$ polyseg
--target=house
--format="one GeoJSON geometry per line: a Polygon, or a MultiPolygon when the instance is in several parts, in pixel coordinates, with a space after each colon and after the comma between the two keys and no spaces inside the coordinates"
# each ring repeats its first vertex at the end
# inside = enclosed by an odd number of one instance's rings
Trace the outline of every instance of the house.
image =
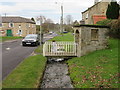
{"type": "Polygon", "coordinates": [[[0,30],[2,34],[2,36],[20,36],[24,37],[28,34],[36,34],[36,26],[35,22],[30,19],[25,18],[21,17],[2,17],[2,29],[0,30]]]}
{"type": "MultiPolygon", "coordinates": [[[[99,2],[95,2],[95,4],[83,12],[82,13],[82,20],[84,20],[85,24],[96,24],[96,22],[106,19],[106,13],[108,6],[108,4],[111,2],[104,2],[103,0],[99,2]]],[[[95,0],[95,1],[96,1],[97,0],[95,0]]]]}

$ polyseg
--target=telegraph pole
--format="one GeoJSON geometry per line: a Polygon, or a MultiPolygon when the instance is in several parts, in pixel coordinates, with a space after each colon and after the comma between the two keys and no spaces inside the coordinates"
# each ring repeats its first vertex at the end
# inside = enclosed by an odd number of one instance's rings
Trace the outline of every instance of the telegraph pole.
{"type": "Polygon", "coordinates": [[[43,38],[42,27],[42,21],[40,19],[40,44],[41,46],[43,42],[43,38]]]}
{"type": "MultiPolygon", "coordinates": [[[[61,4],[61,11],[60,24],[60,33],[63,33],[63,2],[59,4],[61,4]]],[[[57,4],[57,2],[54,3],[57,4]]]]}
{"type": "Polygon", "coordinates": [[[61,26],[60,24],[61,28],[61,31],[59,32],[63,33],[63,4],[61,4],[61,26]]]}

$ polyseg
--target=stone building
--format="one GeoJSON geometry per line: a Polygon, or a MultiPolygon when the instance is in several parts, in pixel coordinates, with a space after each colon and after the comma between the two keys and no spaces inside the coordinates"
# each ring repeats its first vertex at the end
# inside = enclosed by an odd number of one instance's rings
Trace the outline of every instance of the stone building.
{"type": "Polygon", "coordinates": [[[78,45],[77,46],[77,55],[78,57],[88,54],[90,52],[98,50],[107,48],[108,44],[108,36],[106,35],[108,31],[109,27],[105,26],[91,25],[80,25],[78,26],[74,26],[75,40],[75,41],[78,45]]]}
{"type": "Polygon", "coordinates": [[[36,34],[36,26],[35,22],[29,19],[21,17],[2,17],[2,29],[0,30],[2,34],[2,36],[20,36],[24,37],[28,34],[36,34]]]}
{"type": "Polygon", "coordinates": [[[84,20],[85,24],[96,24],[96,22],[106,19],[106,13],[108,6],[108,4],[111,2],[106,2],[103,0],[99,2],[95,2],[95,4],[83,12],[82,13],[82,20],[84,20]]]}

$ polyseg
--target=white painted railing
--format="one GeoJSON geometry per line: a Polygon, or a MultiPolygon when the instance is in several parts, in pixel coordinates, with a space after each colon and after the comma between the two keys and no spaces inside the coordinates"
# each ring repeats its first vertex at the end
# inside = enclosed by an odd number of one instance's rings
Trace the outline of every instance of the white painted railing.
{"type": "Polygon", "coordinates": [[[46,56],[77,56],[76,50],[77,44],[73,42],[67,42],[61,41],[55,42],[47,41],[49,42],[45,42],[45,44],[43,46],[43,55],[46,56]]]}

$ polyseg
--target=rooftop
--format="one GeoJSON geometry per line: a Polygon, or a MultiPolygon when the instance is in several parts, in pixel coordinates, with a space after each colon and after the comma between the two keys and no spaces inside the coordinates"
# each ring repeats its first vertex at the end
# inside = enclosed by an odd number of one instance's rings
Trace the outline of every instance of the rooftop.
{"type": "Polygon", "coordinates": [[[30,23],[35,24],[35,22],[30,19],[21,17],[10,17],[6,16],[8,17],[2,17],[2,23],[7,23],[11,22],[16,23],[30,23]]]}

